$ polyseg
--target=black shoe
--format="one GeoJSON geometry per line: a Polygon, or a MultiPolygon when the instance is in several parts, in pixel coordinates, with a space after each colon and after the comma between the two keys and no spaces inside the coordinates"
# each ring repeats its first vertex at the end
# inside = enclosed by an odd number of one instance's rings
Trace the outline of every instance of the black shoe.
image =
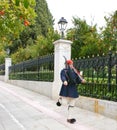
{"type": "Polygon", "coordinates": [[[68,122],[72,124],[76,122],[76,119],[72,118],[73,119],[67,119],[67,123],[68,122]]]}
{"type": "Polygon", "coordinates": [[[59,101],[55,104],[58,106],[61,106],[61,103],[59,101]]]}
{"type": "Polygon", "coordinates": [[[58,100],[59,101],[55,104],[58,106],[61,106],[62,104],[62,100],[61,96],[58,100]]]}

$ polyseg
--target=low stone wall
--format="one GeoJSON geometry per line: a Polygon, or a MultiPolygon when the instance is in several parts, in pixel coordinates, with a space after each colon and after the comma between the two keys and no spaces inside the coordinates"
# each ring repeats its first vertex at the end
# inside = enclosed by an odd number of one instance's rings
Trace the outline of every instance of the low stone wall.
{"type": "Polygon", "coordinates": [[[30,90],[33,91],[37,92],[48,97],[52,98],[52,82],[45,82],[33,81],[19,80],[9,80],[8,83],[14,84],[14,85],[22,87],[30,90]]]}
{"type": "Polygon", "coordinates": [[[0,81],[5,81],[5,76],[1,75],[0,76],[0,81]]]}
{"type": "Polygon", "coordinates": [[[98,113],[107,117],[117,120],[117,102],[103,100],[92,98],[80,96],[77,102],[76,101],[76,106],[80,107],[80,108],[88,110],[93,112],[98,113]]]}

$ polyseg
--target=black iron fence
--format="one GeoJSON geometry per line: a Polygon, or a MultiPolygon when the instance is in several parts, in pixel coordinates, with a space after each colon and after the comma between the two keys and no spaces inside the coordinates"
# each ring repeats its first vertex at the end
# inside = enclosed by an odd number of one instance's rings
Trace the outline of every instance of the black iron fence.
{"type": "Polygon", "coordinates": [[[5,64],[1,64],[0,67],[0,75],[5,75],[5,64]]]}
{"type": "MultiPolygon", "coordinates": [[[[80,94],[80,95],[98,98],[101,99],[105,99],[110,100],[117,101],[117,52],[116,54],[112,54],[110,51],[109,54],[106,56],[99,56],[90,58],[86,58],[75,60],[74,61],[74,66],[83,73],[83,77],[86,79],[87,83],[85,84],[81,84],[78,86],[78,90],[80,94]]],[[[47,56],[41,57],[36,59],[25,61],[18,64],[13,65],[10,67],[9,68],[9,73],[10,71],[9,78],[11,79],[24,80],[47,81],[52,82],[54,78],[54,55],[49,55],[47,56]]],[[[4,75],[5,66],[4,64],[0,66],[1,73],[2,72],[4,75]]]]}
{"type": "Polygon", "coordinates": [[[87,96],[94,97],[102,99],[106,99],[110,100],[117,101],[117,52],[116,54],[112,54],[110,51],[109,54],[106,56],[99,56],[86,59],[74,60],[74,64],[76,68],[80,70],[83,74],[83,77],[86,79],[87,83],[82,85],[80,85],[78,86],[78,90],[81,96],[82,95],[87,96]]]}
{"type": "Polygon", "coordinates": [[[41,81],[51,81],[49,82],[53,81],[54,75],[54,57],[53,55],[50,55],[42,57],[36,59],[25,61],[18,64],[13,65],[10,67],[9,68],[9,73],[10,71],[9,77],[10,79],[25,80],[41,81]]]}

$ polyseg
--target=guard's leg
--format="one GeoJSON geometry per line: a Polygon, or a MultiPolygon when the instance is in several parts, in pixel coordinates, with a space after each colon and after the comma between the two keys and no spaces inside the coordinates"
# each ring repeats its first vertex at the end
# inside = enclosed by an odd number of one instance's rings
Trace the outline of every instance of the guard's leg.
{"type": "Polygon", "coordinates": [[[68,113],[67,122],[72,123],[76,122],[76,118],[75,120],[74,115],[73,112],[74,114],[74,108],[76,100],[76,98],[69,98],[68,111],[68,113]]]}

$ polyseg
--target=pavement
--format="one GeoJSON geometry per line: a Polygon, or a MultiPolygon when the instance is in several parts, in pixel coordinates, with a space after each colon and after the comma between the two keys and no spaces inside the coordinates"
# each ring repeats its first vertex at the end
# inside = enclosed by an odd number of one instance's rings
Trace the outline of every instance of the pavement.
{"type": "Polygon", "coordinates": [[[77,120],[75,124],[70,124],[66,121],[67,113],[67,107],[66,105],[62,105],[61,107],[56,106],[56,101],[50,98],[40,94],[20,87],[13,85],[0,81],[0,130],[117,130],[117,120],[112,119],[86,110],[80,109],[82,108],[75,107],[73,115],[74,114],[75,115],[77,120]]]}

